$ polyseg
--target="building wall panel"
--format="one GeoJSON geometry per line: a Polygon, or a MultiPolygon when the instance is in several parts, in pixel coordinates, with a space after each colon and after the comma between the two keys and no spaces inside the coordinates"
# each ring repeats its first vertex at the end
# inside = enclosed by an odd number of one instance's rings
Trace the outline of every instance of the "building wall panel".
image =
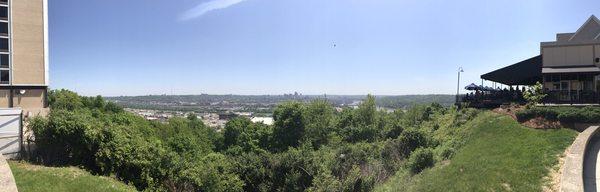
{"type": "Polygon", "coordinates": [[[39,89],[25,89],[25,93],[23,94],[19,94],[20,90],[18,89],[14,91],[16,92],[16,93],[13,98],[13,103],[14,107],[18,107],[26,109],[27,108],[35,109],[40,108],[44,108],[45,90],[39,89]]]}
{"type": "Polygon", "coordinates": [[[543,67],[559,67],[582,66],[587,66],[594,65],[594,49],[592,45],[586,45],[582,46],[571,46],[549,47],[542,47],[543,61],[543,67]]]}
{"type": "Polygon", "coordinates": [[[44,25],[43,0],[11,0],[12,42],[12,81],[13,85],[46,85],[45,79],[44,46],[44,25]]]}
{"type": "Polygon", "coordinates": [[[8,90],[0,90],[0,108],[9,108],[9,97],[10,91],[8,90]]]}
{"type": "MultiPolygon", "coordinates": [[[[600,59],[600,45],[596,45],[594,49],[595,51],[594,58],[594,62],[597,58],[600,59]]],[[[600,60],[599,62],[595,62],[595,64],[600,66],[600,60]]]]}

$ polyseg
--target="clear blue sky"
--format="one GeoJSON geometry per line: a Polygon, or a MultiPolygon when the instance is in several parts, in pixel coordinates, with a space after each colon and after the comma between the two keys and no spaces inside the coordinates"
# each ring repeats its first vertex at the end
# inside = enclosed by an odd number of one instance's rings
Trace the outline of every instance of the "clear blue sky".
{"type": "Polygon", "coordinates": [[[600,15],[600,1],[550,0],[457,1],[435,0],[172,0],[50,0],[50,74],[51,88],[67,88],[85,95],[94,95],[201,94],[282,94],[296,91],[306,94],[371,94],[386,95],[415,94],[453,94],[456,90],[456,71],[459,66],[463,67],[461,86],[473,82],[480,83],[479,75],[539,54],[539,42],[553,40],[558,32],[575,32],[591,14],[600,15]]]}

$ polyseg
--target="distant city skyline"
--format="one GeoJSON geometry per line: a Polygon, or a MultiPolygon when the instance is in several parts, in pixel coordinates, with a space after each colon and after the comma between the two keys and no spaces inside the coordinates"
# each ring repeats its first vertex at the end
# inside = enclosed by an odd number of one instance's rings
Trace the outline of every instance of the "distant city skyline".
{"type": "Polygon", "coordinates": [[[201,94],[278,95],[297,92],[306,95],[367,95],[456,94],[457,69],[462,66],[461,87],[471,83],[481,84],[480,75],[539,54],[540,42],[554,40],[556,33],[575,31],[591,15],[600,16],[599,2],[590,0],[564,1],[535,0],[531,1],[450,1],[384,0],[380,1],[340,0],[325,1],[315,0],[296,1],[286,0],[217,0],[199,1],[119,0],[62,0],[49,2],[50,68],[50,88],[57,89],[66,88],[84,95],[118,96],[122,95],[201,94]]]}

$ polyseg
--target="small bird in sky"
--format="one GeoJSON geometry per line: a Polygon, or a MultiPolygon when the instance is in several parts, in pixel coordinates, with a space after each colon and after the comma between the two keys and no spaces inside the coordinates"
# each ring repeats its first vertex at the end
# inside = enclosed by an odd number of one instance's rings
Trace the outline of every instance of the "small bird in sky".
{"type": "Polygon", "coordinates": [[[337,45],[334,41],[333,43],[333,46],[334,48],[338,46],[337,45]]]}

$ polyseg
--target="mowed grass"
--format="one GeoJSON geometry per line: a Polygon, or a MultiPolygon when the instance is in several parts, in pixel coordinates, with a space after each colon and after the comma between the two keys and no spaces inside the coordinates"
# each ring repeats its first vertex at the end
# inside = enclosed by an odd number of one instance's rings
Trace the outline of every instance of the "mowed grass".
{"type": "Polygon", "coordinates": [[[47,167],[25,163],[26,162],[8,161],[15,179],[19,192],[42,192],[46,191],[77,192],[115,191],[119,192],[132,191],[136,191],[134,187],[126,185],[112,178],[92,175],[86,171],[75,167],[62,167],[58,168],[54,167],[47,167]]]}
{"type": "Polygon", "coordinates": [[[548,179],[544,179],[552,168],[558,163],[558,159],[572,142],[578,133],[568,129],[546,130],[537,130],[524,127],[509,117],[489,112],[485,112],[473,120],[473,125],[463,147],[457,151],[454,157],[447,161],[437,163],[435,167],[424,171],[420,174],[413,176],[405,172],[400,172],[385,184],[379,187],[377,191],[541,191],[544,185],[549,183],[548,179]]]}

